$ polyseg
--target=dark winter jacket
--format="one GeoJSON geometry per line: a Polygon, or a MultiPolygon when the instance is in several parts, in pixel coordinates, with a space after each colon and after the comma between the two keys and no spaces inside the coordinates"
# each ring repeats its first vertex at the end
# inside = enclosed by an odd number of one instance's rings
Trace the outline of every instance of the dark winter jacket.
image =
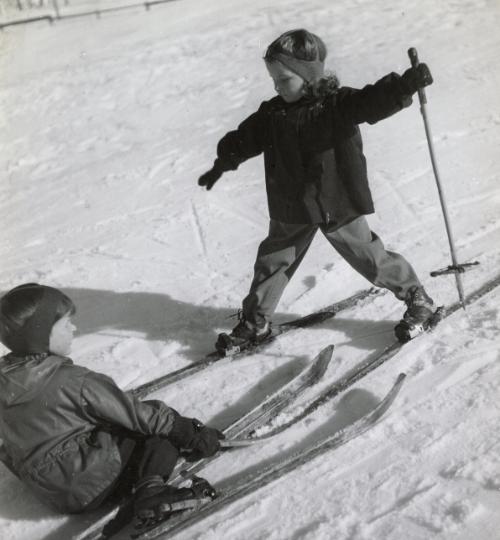
{"type": "Polygon", "coordinates": [[[44,501],[49,503],[57,510],[70,513],[81,511],[115,481],[122,468],[114,429],[125,430],[131,434],[168,436],[177,413],[159,401],[140,401],[121,391],[109,377],[75,365],[69,359],[56,356],[36,355],[20,358],[8,355],[0,360],[0,436],[14,472],[44,501]]]}
{"type": "Polygon", "coordinates": [[[224,170],[235,170],[242,162],[263,152],[264,156],[267,193],[270,217],[275,220],[288,223],[345,223],[360,215],[372,213],[374,209],[368,182],[366,164],[358,124],[365,122],[372,124],[390,116],[411,104],[412,98],[403,91],[399,74],[391,73],[374,84],[359,90],[345,87],[341,88],[334,94],[324,98],[314,100],[303,98],[294,103],[288,104],[279,96],[262,103],[258,110],[241,123],[237,129],[226,134],[220,141],[217,148],[218,158],[217,164],[224,170]]]}

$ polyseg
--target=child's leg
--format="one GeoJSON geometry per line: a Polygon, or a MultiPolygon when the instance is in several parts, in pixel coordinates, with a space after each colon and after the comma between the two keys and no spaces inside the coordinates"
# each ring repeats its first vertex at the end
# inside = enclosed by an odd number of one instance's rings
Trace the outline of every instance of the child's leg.
{"type": "Polygon", "coordinates": [[[267,238],[260,244],[254,268],[254,277],[248,295],[243,301],[243,313],[247,321],[258,326],[262,325],[271,318],[286,286],[305,255],[313,239],[318,227],[317,225],[299,224],[287,224],[271,220],[267,238]]]}
{"type": "Polygon", "coordinates": [[[350,223],[336,230],[330,232],[327,226],[321,226],[321,230],[330,243],[351,266],[376,286],[386,288],[393,292],[398,298],[404,301],[409,290],[413,287],[421,287],[420,282],[413,268],[405,258],[397,253],[386,250],[380,238],[370,230],[365,217],[361,216],[350,223]]]}
{"type": "Polygon", "coordinates": [[[119,443],[119,450],[123,465],[122,472],[115,482],[111,485],[95,500],[86,509],[91,510],[97,508],[107,499],[115,500],[131,493],[134,486],[141,480],[148,477],[161,477],[166,481],[174,469],[179,456],[179,451],[165,438],[151,436],[144,439],[135,439],[128,437],[123,438],[119,443]]]}
{"type": "Polygon", "coordinates": [[[161,476],[164,480],[168,479],[174,468],[179,456],[179,451],[168,439],[152,436],[137,441],[134,449],[121,476],[124,481],[133,485],[139,480],[151,476],[161,476]]]}

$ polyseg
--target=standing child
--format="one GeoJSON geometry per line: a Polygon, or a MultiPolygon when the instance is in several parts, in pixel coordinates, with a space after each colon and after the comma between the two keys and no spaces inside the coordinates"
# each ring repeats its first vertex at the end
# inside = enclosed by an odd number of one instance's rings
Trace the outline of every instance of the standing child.
{"type": "Polygon", "coordinates": [[[75,309],[72,301],[58,289],[31,283],[14,288],[0,299],[0,340],[12,352],[0,359],[0,436],[3,440],[2,457],[14,473],[42,500],[61,512],[74,513],[95,509],[108,498],[123,495],[134,490],[134,510],[139,517],[158,515],[161,504],[200,498],[212,489],[206,481],[189,488],[175,488],[166,484],[182,449],[191,452],[188,459],[193,460],[212,455],[220,448],[221,433],[193,419],[185,418],[159,400],[140,401],[119,389],[109,377],[76,365],[68,358],[75,328],[70,318],[75,309]]]}
{"type": "Polygon", "coordinates": [[[289,31],[277,38],[267,49],[264,60],[278,95],[260,105],[259,109],[221,139],[217,148],[217,157],[211,170],[201,176],[198,183],[210,190],[225,171],[236,169],[245,160],[263,153],[270,220],[269,234],[259,247],[250,290],[243,303],[239,322],[229,335],[221,334],[216,347],[221,350],[236,346],[243,348],[250,343],[264,339],[270,332],[270,321],[285,288],[304,257],[318,229],[347,262],[374,285],[388,289],[407,304],[403,319],[395,330],[399,339],[406,340],[424,327],[435,311],[433,300],[427,295],[412,267],[401,255],[387,250],[378,236],[371,231],[364,216],[374,212],[358,123],[374,124],[412,104],[411,94],[432,83],[431,73],[425,64],[410,68],[402,76],[392,73],[360,90],[339,86],[335,76],[324,74],[324,63],[327,52],[325,44],[318,36],[302,29],[289,31]]]}

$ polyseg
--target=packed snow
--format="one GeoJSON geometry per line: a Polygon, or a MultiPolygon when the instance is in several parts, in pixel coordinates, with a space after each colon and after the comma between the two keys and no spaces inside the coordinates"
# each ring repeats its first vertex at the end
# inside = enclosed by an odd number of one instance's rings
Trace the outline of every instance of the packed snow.
{"type": "MultiPolygon", "coordinates": [[[[0,35],[0,226],[0,291],[33,281],[61,288],[77,303],[77,333],[72,358],[78,363],[113,376],[124,390],[198,360],[211,350],[218,332],[229,329],[250,283],[256,248],[267,232],[268,218],[261,157],[252,160],[222,178],[210,193],[196,186],[197,177],[211,167],[218,139],[274,94],[261,58],[267,44],[285,30],[303,26],[323,37],[330,50],[326,66],[337,73],[344,85],[360,87],[391,71],[402,72],[409,66],[407,50],[412,45],[431,69],[436,83],[427,89],[428,113],[460,262],[481,262],[462,278],[467,294],[498,274],[500,261],[499,50],[500,5],[494,0],[400,2],[396,0],[312,0],[306,3],[280,0],[181,0],[150,9],[139,8],[105,15],[6,28],[0,35]]],[[[203,471],[208,480],[224,485],[264,462],[273,462],[314,440],[318,435],[350,424],[381,400],[401,371],[409,375],[394,405],[372,430],[336,451],[321,456],[178,535],[182,539],[364,540],[500,539],[500,291],[495,290],[480,301],[446,319],[435,332],[409,343],[398,355],[303,422],[264,445],[223,456],[203,471]]],[[[392,328],[404,311],[402,304],[387,293],[316,327],[289,333],[259,354],[214,368],[153,394],[185,413],[222,428],[289,380],[327,344],[335,344],[334,358],[323,380],[310,391],[309,397],[393,340],[392,328]]],[[[374,126],[361,126],[377,213],[368,220],[388,247],[407,255],[438,304],[450,304],[458,300],[453,276],[429,278],[429,271],[450,265],[449,248],[417,101],[412,107],[374,126]]],[[[303,315],[369,286],[318,236],[279,305],[276,322],[303,315]]],[[[39,502],[6,468],[0,465],[0,527],[2,538],[67,540],[83,529],[85,518],[59,516],[39,502]]],[[[68,10],[110,4],[96,0],[70,0],[68,10]]]]}

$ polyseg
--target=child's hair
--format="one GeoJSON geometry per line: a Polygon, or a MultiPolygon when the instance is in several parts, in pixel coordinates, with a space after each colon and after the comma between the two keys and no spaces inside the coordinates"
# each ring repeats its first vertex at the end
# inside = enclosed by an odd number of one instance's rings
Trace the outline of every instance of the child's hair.
{"type": "MultiPolygon", "coordinates": [[[[327,55],[327,47],[321,38],[314,34],[304,29],[298,29],[285,32],[272,42],[267,49],[264,58],[267,62],[272,62],[276,60],[276,55],[285,55],[299,60],[324,62],[327,55]]],[[[313,98],[320,97],[324,97],[335,93],[339,87],[339,82],[337,76],[332,73],[328,73],[312,83],[305,81],[305,96],[313,98]]]]}
{"type": "Polygon", "coordinates": [[[47,347],[52,325],[67,314],[74,314],[76,310],[74,303],[69,297],[57,289],[35,283],[27,283],[14,288],[4,295],[0,300],[0,339],[11,351],[24,353],[37,352],[46,352],[39,350],[29,350],[34,347],[47,347]]]}

